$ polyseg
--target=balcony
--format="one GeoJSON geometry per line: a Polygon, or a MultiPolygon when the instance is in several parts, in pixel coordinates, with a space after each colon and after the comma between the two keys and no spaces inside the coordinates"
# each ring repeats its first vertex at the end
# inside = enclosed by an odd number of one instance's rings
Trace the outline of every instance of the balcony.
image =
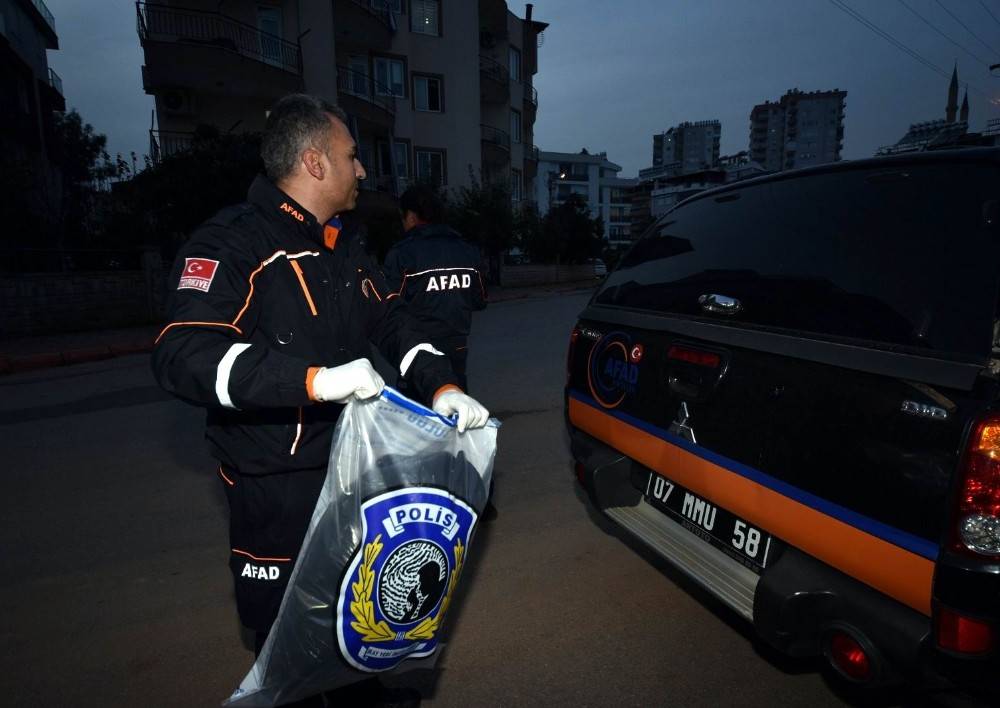
{"type": "Polygon", "coordinates": [[[186,151],[193,145],[195,137],[193,132],[149,130],[150,145],[149,156],[154,164],[160,162],[163,158],[186,151]]]}
{"type": "Polygon", "coordinates": [[[391,96],[389,89],[365,74],[350,69],[344,66],[337,66],[338,103],[348,113],[358,121],[359,132],[366,134],[376,133],[381,134],[392,128],[395,116],[395,97],[391,96]]]}
{"type": "Polygon", "coordinates": [[[219,13],[140,2],[136,4],[137,14],[137,29],[145,56],[144,87],[148,93],[157,93],[166,88],[180,88],[234,96],[274,99],[302,88],[301,52],[298,45],[219,13]]]}
{"type": "Polygon", "coordinates": [[[508,38],[509,33],[508,26],[508,11],[507,4],[502,0],[479,0],[480,46],[485,49],[493,49],[500,43],[505,42],[508,38]]]}
{"type": "Polygon", "coordinates": [[[538,96],[537,89],[529,83],[524,83],[523,87],[524,93],[524,105],[526,110],[532,112],[532,113],[537,112],[538,104],[538,96]]]}
{"type": "Polygon", "coordinates": [[[338,48],[386,51],[390,49],[392,40],[397,28],[397,19],[394,13],[384,8],[376,10],[371,0],[333,0],[334,16],[334,35],[338,48]]]}
{"type": "Polygon", "coordinates": [[[43,79],[38,80],[39,95],[42,102],[42,107],[45,112],[49,113],[53,111],[62,112],[66,111],[66,107],[61,78],[51,69],[49,69],[47,80],[43,79]]]}
{"type": "Polygon", "coordinates": [[[48,70],[49,78],[49,84],[60,96],[64,96],[63,90],[63,86],[61,78],[58,75],[53,69],[49,68],[48,70]]]}
{"type": "Polygon", "coordinates": [[[499,104],[509,103],[510,99],[509,71],[506,67],[490,57],[481,54],[479,59],[480,71],[480,77],[481,101],[486,103],[499,104]]]}
{"type": "Polygon", "coordinates": [[[506,132],[488,125],[481,125],[481,135],[482,157],[484,171],[488,170],[488,166],[496,166],[505,165],[510,162],[510,136],[506,132]]]}
{"type": "Polygon", "coordinates": [[[21,4],[24,10],[32,20],[35,26],[44,39],[44,46],[48,49],[58,49],[58,37],[56,33],[55,18],[43,0],[22,0],[21,4]]]}
{"type": "Polygon", "coordinates": [[[524,143],[524,169],[525,175],[529,178],[534,178],[538,172],[539,151],[538,147],[529,143],[524,143]]]}

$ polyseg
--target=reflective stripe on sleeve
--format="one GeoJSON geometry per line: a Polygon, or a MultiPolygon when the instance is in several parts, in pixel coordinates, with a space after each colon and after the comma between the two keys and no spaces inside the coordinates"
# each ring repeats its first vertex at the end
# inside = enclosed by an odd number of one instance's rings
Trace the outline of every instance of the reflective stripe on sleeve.
{"type": "Polygon", "coordinates": [[[224,407],[237,410],[237,408],[230,397],[228,388],[231,372],[237,358],[240,354],[251,346],[249,343],[236,343],[231,346],[221,360],[218,366],[215,390],[220,403],[224,407]]]}
{"type": "Polygon", "coordinates": [[[428,343],[421,343],[410,349],[403,358],[400,364],[400,370],[401,376],[405,376],[416,355],[421,351],[425,351],[437,355],[443,356],[443,353],[438,350],[428,343]]]}

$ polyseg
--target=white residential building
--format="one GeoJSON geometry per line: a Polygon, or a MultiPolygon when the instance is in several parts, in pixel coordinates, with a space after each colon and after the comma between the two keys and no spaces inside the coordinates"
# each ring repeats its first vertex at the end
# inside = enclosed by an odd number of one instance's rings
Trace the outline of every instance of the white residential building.
{"type": "Polygon", "coordinates": [[[535,183],[537,204],[541,214],[547,213],[549,209],[562,203],[572,195],[580,195],[588,206],[592,218],[601,218],[604,225],[605,238],[610,244],[626,243],[630,240],[631,200],[630,191],[638,180],[617,177],[622,167],[608,160],[605,152],[592,154],[584,150],[579,153],[539,152],[538,175],[535,183]]]}

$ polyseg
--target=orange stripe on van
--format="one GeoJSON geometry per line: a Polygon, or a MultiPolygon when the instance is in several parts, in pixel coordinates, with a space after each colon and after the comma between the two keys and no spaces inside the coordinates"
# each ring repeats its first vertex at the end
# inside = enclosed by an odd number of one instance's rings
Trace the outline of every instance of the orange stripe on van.
{"type": "Polygon", "coordinates": [[[698,456],[592,406],[570,397],[568,401],[569,417],[572,424],[641,463],[750,522],[763,528],[796,547],[926,615],[930,615],[931,593],[934,562],[877,537],[698,456]]]}

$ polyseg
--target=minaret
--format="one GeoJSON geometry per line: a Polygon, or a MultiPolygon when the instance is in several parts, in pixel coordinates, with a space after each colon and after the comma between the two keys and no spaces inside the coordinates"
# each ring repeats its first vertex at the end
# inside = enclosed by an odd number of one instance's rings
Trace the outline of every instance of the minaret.
{"type": "Polygon", "coordinates": [[[957,63],[955,64],[949,88],[948,101],[946,112],[946,122],[950,124],[955,122],[958,109],[957,97],[958,93],[957,63]]]}
{"type": "Polygon", "coordinates": [[[968,115],[969,111],[968,98],[968,90],[966,89],[963,100],[960,112],[960,121],[968,124],[968,115]]]}

